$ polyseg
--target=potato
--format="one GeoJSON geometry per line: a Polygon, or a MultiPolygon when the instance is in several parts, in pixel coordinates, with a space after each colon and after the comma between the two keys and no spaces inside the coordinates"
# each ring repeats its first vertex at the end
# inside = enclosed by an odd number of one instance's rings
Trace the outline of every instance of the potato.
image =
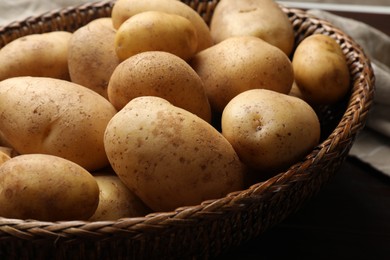
{"type": "Polygon", "coordinates": [[[144,52],[133,56],[122,62],[114,71],[111,77],[108,87],[108,94],[110,102],[119,110],[123,108],[129,101],[139,96],[159,96],[169,101],[174,105],[185,109],[197,115],[208,122],[211,120],[211,111],[209,102],[205,92],[203,82],[194,70],[186,62],[175,55],[165,52],[152,51],[150,52],[144,52]]]}
{"type": "Polygon", "coordinates": [[[77,84],[62,80],[42,77],[15,77],[0,82],[0,110],[1,118],[0,131],[5,139],[20,154],[33,153],[40,153],[56,155],[72,161],[91,171],[108,165],[107,157],[104,150],[103,137],[106,126],[116,111],[110,102],[95,92],[77,84]]]}
{"type": "Polygon", "coordinates": [[[115,50],[118,57],[122,61],[138,53],[146,51],[165,51],[176,55],[185,60],[187,60],[195,54],[198,44],[198,37],[194,26],[189,20],[179,15],[155,11],[147,11],[134,15],[128,19],[118,28],[115,39],[115,50]]]}
{"type": "Polygon", "coordinates": [[[75,31],[70,39],[68,55],[68,60],[69,72],[71,81],[91,89],[95,91],[106,98],[108,98],[107,93],[107,88],[109,80],[114,69],[120,62],[115,51],[115,39],[116,31],[113,27],[111,18],[99,18],[91,22],[75,31]]]}
{"type": "Polygon", "coordinates": [[[206,23],[200,15],[194,10],[191,7],[180,1],[174,0],[150,0],[146,1],[132,0],[117,0],[114,5],[111,16],[113,20],[114,28],[118,29],[123,22],[134,15],[140,13],[148,11],[158,11],[173,14],[179,15],[188,19],[192,23],[196,30],[197,35],[199,40],[198,42],[197,51],[205,49],[212,46],[213,42],[208,25],[206,23]]]}
{"type": "Polygon", "coordinates": [[[221,113],[226,105],[233,97],[242,92],[250,89],[259,88],[268,89],[287,94],[290,90],[294,80],[294,76],[291,61],[281,50],[258,38],[253,36],[240,36],[229,38],[211,47],[196,54],[190,63],[204,83],[205,89],[211,106],[213,110],[221,113]]]}
{"type": "Polygon", "coordinates": [[[294,44],[294,31],[292,25],[287,16],[274,0],[259,0],[255,1],[251,0],[242,0],[238,1],[234,0],[221,0],[215,8],[210,25],[210,32],[215,43],[218,43],[230,37],[237,36],[256,36],[279,48],[287,55],[291,54],[294,44]]]}
{"type": "Polygon", "coordinates": [[[243,92],[232,99],[225,108],[222,115],[222,134],[232,145],[242,161],[247,165],[256,170],[262,177],[267,178],[276,173],[285,170],[294,163],[301,159],[306,155],[319,143],[320,135],[320,124],[316,114],[309,104],[298,98],[273,91],[264,89],[254,89],[243,92]]]}
{"type": "Polygon", "coordinates": [[[151,212],[141,200],[132,192],[125,186],[118,176],[114,176],[110,175],[101,174],[94,176],[97,183],[99,187],[99,203],[97,208],[93,216],[89,218],[89,221],[94,221],[115,220],[126,217],[138,217],[143,216],[151,212]]]}
{"type": "Polygon", "coordinates": [[[55,78],[69,80],[69,74],[67,58],[69,41],[72,34],[70,32],[60,31],[55,31],[46,33],[29,35],[21,37],[4,46],[0,51],[0,81],[11,77],[22,76],[38,76],[55,78]]]}
{"type": "Polygon", "coordinates": [[[97,183],[92,175],[87,171],[78,165],[65,159],[56,156],[40,154],[29,154],[15,157],[7,161],[0,166],[0,216],[8,218],[29,219],[34,219],[44,221],[75,220],[87,220],[95,211],[99,201],[99,189],[97,183]]]}
{"type": "Polygon", "coordinates": [[[135,193],[148,207],[155,211],[168,211],[180,206],[196,205],[205,200],[220,198],[230,192],[242,189],[244,184],[245,169],[229,142],[214,128],[206,122],[188,111],[174,106],[164,99],[152,96],[143,96],[132,100],[112,118],[107,127],[104,140],[106,152],[113,168],[119,177],[129,189],[135,193]]]}
{"type": "Polygon", "coordinates": [[[0,166],[5,162],[10,159],[10,155],[4,151],[0,150],[0,166]]]}
{"type": "Polygon", "coordinates": [[[298,46],[293,55],[292,63],[297,84],[305,100],[313,105],[333,104],[341,100],[347,93],[350,87],[350,78],[348,65],[341,48],[335,40],[329,36],[320,34],[314,34],[304,39],[298,46]]]}

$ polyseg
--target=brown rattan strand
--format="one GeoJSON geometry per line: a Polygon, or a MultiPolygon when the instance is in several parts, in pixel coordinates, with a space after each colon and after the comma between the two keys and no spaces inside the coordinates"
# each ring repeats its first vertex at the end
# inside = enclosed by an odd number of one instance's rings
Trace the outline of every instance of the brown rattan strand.
{"type": "MultiPolygon", "coordinates": [[[[309,35],[317,33],[326,34],[336,39],[342,48],[348,63],[352,81],[350,94],[341,103],[334,106],[321,108],[319,112],[323,132],[322,142],[307,157],[284,172],[268,180],[254,185],[243,191],[234,192],[221,199],[206,201],[199,205],[179,208],[172,212],[155,213],[139,218],[127,218],[114,221],[102,221],[98,222],[78,221],[46,222],[41,221],[0,218],[0,259],[162,259],[208,258],[217,255],[250,239],[275,225],[300,208],[303,204],[320,190],[337,171],[345,159],[357,134],[364,126],[369,109],[373,101],[374,83],[374,76],[369,60],[361,48],[347,35],[327,22],[312,16],[301,10],[281,7],[292,22],[296,35],[296,44],[309,35]]],[[[56,30],[64,30],[73,31],[96,18],[109,16],[114,1],[104,1],[50,12],[37,17],[31,17],[23,21],[13,23],[0,29],[0,47],[23,35],[56,30]]],[[[217,1],[183,1],[199,13],[209,23],[217,1]]]]}

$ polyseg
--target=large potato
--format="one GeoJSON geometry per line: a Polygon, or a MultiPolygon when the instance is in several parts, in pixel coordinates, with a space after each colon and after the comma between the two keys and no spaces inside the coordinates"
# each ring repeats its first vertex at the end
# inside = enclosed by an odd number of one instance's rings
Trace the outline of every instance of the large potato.
{"type": "Polygon", "coordinates": [[[304,100],[314,105],[332,104],[341,100],[347,93],[350,87],[350,78],[348,65],[341,48],[335,40],[329,36],[320,34],[314,34],[304,39],[298,46],[294,53],[292,61],[296,82],[302,95],[304,100]]]}
{"type": "Polygon", "coordinates": [[[99,189],[97,183],[92,175],[87,171],[75,163],[59,157],[49,155],[37,154],[30,154],[15,157],[7,161],[0,166],[0,216],[8,218],[29,219],[35,219],[45,221],[72,220],[87,220],[95,212],[99,199],[99,189]]]}
{"type": "Polygon", "coordinates": [[[162,98],[150,96],[134,98],[120,111],[113,117],[106,129],[104,141],[107,154],[113,168],[121,180],[148,206],[155,211],[168,211],[180,206],[196,205],[204,200],[219,198],[233,191],[242,189],[244,184],[244,168],[237,155],[228,141],[214,128],[206,122],[188,111],[174,106],[162,98]]]}
{"type": "Polygon", "coordinates": [[[157,11],[147,11],[135,15],[126,20],[117,30],[115,40],[115,50],[117,55],[121,61],[141,52],[150,51],[165,51],[176,55],[185,60],[190,59],[196,52],[198,44],[198,37],[194,26],[189,20],[179,15],[166,13],[157,11]]]}
{"type": "Polygon", "coordinates": [[[249,89],[260,88],[273,90],[282,93],[289,93],[294,80],[294,76],[292,66],[288,56],[276,47],[254,36],[241,36],[239,37],[231,37],[211,47],[196,54],[190,64],[198,74],[203,81],[208,98],[212,109],[218,112],[222,112],[227,103],[235,96],[240,93],[249,89]]]}
{"type": "Polygon", "coordinates": [[[230,37],[237,36],[244,36],[248,35],[258,37],[279,48],[288,55],[291,53],[294,45],[294,31],[291,23],[286,15],[274,0],[239,0],[221,0],[216,7],[210,23],[210,32],[215,42],[218,43],[230,37]]]}
{"type": "Polygon", "coordinates": [[[113,27],[111,18],[99,18],[91,22],[75,31],[70,39],[68,55],[68,60],[69,72],[71,81],[91,89],[103,96],[107,98],[107,88],[109,80],[113,71],[120,61],[115,52],[115,39],[116,31],[113,27]]]}
{"type": "Polygon", "coordinates": [[[11,77],[22,76],[35,76],[48,77],[69,80],[68,62],[67,58],[69,41],[72,34],[70,32],[60,31],[56,31],[46,33],[29,35],[16,39],[0,49],[0,81],[11,77]]]}
{"type": "Polygon", "coordinates": [[[136,14],[148,11],[158,11],[182,16],[188,19],[192,23],[196,30],[197,35],[199,40],[198,42],[197,51],[205,49],[211,46],[213,43],[208,25],[205,22],[200,15],[189,6],[184,3],[180,1],[174,0],[150,0],[146,1],[132,0],[119,0],[114,3],[111,17],[112,16],[114,28],[118,29],[122,23],[126,21],[129,18],[136,14]]]}
{"type": "Polygon", "coordinates": [[[211,120],[211,112],[209,103],[204,88],[203,82],[193,69],[186,62],[175,55],[165,52],[160,52],[155,51],[151,52],[144,52],[133,56],[124,61],[114,70],[108,86],[108,96],[111,103],[119,110],[123,108],[129,101],[139,96],[159,96],[169,101],[174,105],[185,109],[197,115],[208,122],[211,120]]]}
{"type": "Polygon", "coordinates": [[[108,165],[108,161],[104,150],[103,137],[106,126],[108,122],[117,111],[108,100],[91,90],[74,83],[57,79],[38,77],[15,77],[0,82],[0,110],[1,118],[0,131],[8,143],[18,152],[22,154],[31,153],[40,153],[56,155],[70,160],[79,164],[89,170],[94,170],[108,165]]]}
{"type": "Polygon", "coordinates": [[[264,179],[287,168],[305,156],[318,144],[320,136],[320,124],[316,114],[309,104],[299,98],[264,89],[255,89],[243,92],[232,99],[225,108],[222,115],[222,133],[233,146],[242,161],[247,165],[256,170],[264,179]]]}
{"type": "Polygon", "coordinates": [[[94,175],[96,181],[99,187],[99,203],[97,208],[94,214],[89,219],[89,221],[115,220],[126,217],[138,217],[143,216],[151,212],[141,200],[132,192],[125,186],[118,176],[112,175],[102,174],[94,175]]]}

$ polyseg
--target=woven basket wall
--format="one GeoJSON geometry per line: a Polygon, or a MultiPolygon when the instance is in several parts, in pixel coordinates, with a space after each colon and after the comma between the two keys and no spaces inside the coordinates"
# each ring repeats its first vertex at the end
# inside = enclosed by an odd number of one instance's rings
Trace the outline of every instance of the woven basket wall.
{"type": "MultiPolygon", "coordinates": [[[[374,77],[370,62],[360,47],[344,33],[326,22],[308,15],[304,11],[282,7],[292,22],[296,35],[296,44],[309,35],[319,33],[329,35],[337,40],[345,53],[352,79],[351,91],[346,99],[333,107],[323,107],[319,113],[322,126],[322,142],[302,161],[292,166],[289,170],[261,183],[257,183],[246,190],[230,194],[223,198],[205,202],[198,206],[180,208],[172,212],[156,213],[143,217],[100,222],[73,221],[57,222],[0,218],[0,259],[165,259],[210,258],[253,238],[280,222],[300,208],[305,202],[318,192],[337,171],[344,161],[357,134],[364,126],[369,108],[373,100],[374,77]]],[[[73,31],[96,18],[110,16],[114,1],[104,1],[55,11],[51,12],[0,28],[0,48],[16,38],[29,34],[60,30],[73,31]]],[[[183,1],[193,8],[208,22],[218,1],[199,1],[183,1]]]]}

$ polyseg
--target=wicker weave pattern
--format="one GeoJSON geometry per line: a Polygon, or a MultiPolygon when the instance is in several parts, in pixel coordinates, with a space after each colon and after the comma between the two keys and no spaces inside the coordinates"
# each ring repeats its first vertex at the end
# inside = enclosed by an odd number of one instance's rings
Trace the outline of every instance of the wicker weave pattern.
{"type": "MultiPolygon", "coordinates": [[[[199,257],[206,258],[217,255],[254,237],[278,223],[298,209],[309,199],[318,192],[337,171],[347,155],[356,135],[363,127],[373,99],[374,85],[374,77],[370,62],[360,47],[344,33],[326,22],[308,15],[304,11],[282,7],[292,22],[296,35],[296,44],[309,35],[317,33],[330,35],[338,41],[347,59],[353,82],[351,93],[343,102],[334,107],[324,107],[321,111],[321,117],[323,140],[304,160],[292,166],[289,170],[261,183],[256,184],[246,190],[232,193],[223,198],[204,202],[200,205],[180,208],[172,212],[154,213],[145,217],[96,222],[78,221],[53,222],[0,218],[0,259],[149,259],[178,258],[182,259],[199,257]]],[[[99,17],[106,17],[110,14],[114,1],[104,1],[51,12],[38,17],[32,17],[20,22],[16,22],[0,29],[0,47],[21,36],[36,33],[58,30],[72,31],[99,17]]],[[[208,23],[218,1],[198,1],[183,1],[197,11],[208,23]]]]}

